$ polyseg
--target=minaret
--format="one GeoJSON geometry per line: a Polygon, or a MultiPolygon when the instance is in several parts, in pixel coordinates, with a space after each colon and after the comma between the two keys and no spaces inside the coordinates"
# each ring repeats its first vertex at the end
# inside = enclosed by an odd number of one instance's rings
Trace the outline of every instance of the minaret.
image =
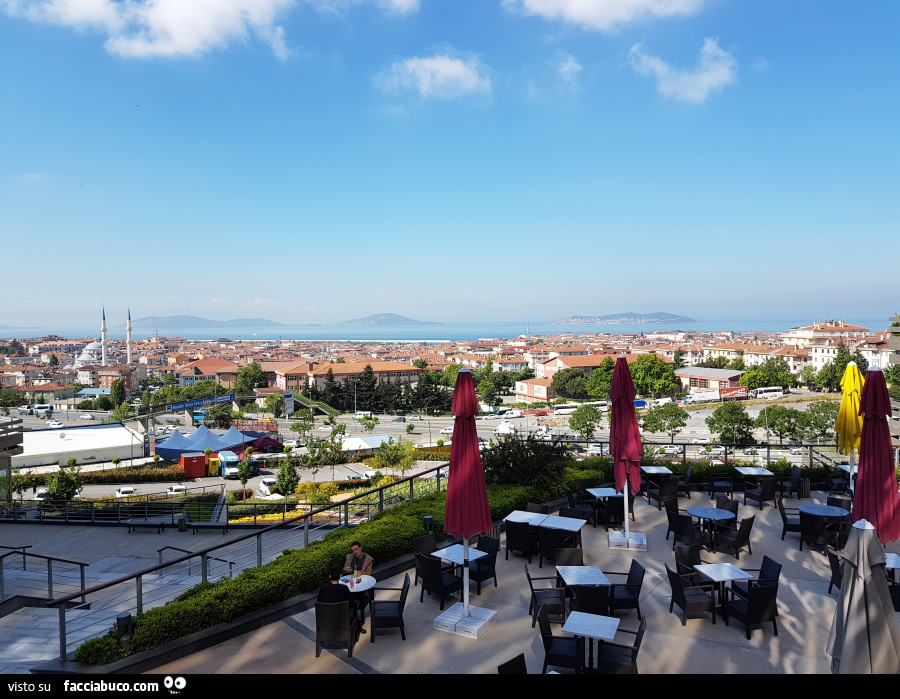
{"type": "Polygon", "coordinates": [[[126,326],[126,340],[127,360],[127,364],[131,365],[132,361],[132,324],[130,314],[130,309],[128,309],[128,314],[126,326]]]}
{"type": "Polygon", "coordinates": [[[105,315],[105,306],[102,312],[101,335],[101,351],[102,349],[101,362],[102,366],[107,366],[107,329],[105,315]]]}

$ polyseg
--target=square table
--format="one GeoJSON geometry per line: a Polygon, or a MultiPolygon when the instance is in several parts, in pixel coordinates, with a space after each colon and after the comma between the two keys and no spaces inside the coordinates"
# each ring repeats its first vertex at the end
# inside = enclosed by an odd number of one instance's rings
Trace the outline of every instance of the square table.
{"type": "Polygon", "coordinates": [[[568,616],[562,628],[563,632],[570,633],[576,636],[583,636],[591,639],[589,658],[589,666],[593,668],[593,639],[611,641],[615,636],[620,621],[619,618],[573,611],[568,616]]]}
{"type": "Polygon", "coordinates": [[[533,526],[539,526],[548,515],[539,513],[515,510],[509,513],[504,519],[504,521],[527,523],[533,526]]]}
{"type": "Polygon", "coordinates": [[[541,528],[556,529],[562,530],[574,533],[579,533],[588,520],[577,518],[563,517],[555,515],[546,515],[539,525],[541,528]]]}
{"type": "MultiPolygon", "coordinates": [[[[460,544],[454,544],[445,548],[434,551],[430,555],[450,562],[458,566],[464,565],[464,547],[460,544]]],[[[469,562],[488,555],[487,553],[470,546],[468,548],[469,562]]]]}
{"type": "Polygon", "coordinates": [[[670,475],[673,473],[668,467],[662,466],[641,466],[641,471],[646,474],[652,475],[663,474],[670,475]]]}
{"type": "Polygon", "coordinates": [[[746,580],[753,579],[753,575],[745,571],[730,563],[715,563],[713,564],[700,564],[694,565],[694,569],[717,584],[719,591],[719,601],[721,609],[725,607],[725,583],[729,581],[738,580],[746,580]]]}
{"type": "Polygon", "coordinates": [[[556,570],[567,586],[586,585],[611,585],[610,581],[597,566],[581,565],[583,566],[556,566],[556,570]]]}
{"type": "Polygon", "coordinates": [[[584,491],[598,499],[613,497],[623,497],[623,492],[618,492],[613,488],[589,488],[584,491]]]}
{"type": "Polygon", "coordinates": [[[735,470],[745,476],[774,476],[775,474],[766,468],[762,467],[736,467],[735,470]]]}

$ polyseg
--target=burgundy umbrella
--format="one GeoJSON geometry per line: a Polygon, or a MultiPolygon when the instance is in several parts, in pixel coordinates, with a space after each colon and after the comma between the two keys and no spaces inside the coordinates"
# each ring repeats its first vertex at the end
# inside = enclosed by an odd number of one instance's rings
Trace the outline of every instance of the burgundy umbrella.
{"type": "Polygon", "coordinates": [[[864,417],[859,452],[858,473],[853,510],[853,521],[864,519],[873,524],[882,544],[900,539],[900,502],[888,419],[891,413],[891,404],[885,380],[881,368],[873,367],[868,371],[860,398],[859,414],[864,417]]]}
{"type": "MultiPolygon", "coordinates": [[[[636,393],[631,375],[624,355],[620,355],[616,360],[610,393],[611,401],[610,451],[614,462],[615,487],[618,492],[625,487],[626,482],[630,482],[632,494],[636,494],[640,488],[640,460],[643,454],[643,449],[637,422],[634,401],[636,393]]],[[[629,537],[628,493],[623,493],[626,543],[629,537]]]]}
{"type": "Polygon", "coordinates": [[[453,536],[462,536],[464,543],[464,565],[463,569],[464,612],[467,617],[469,612],[468,557],[468,539],[473,535],[491,530],[493,525],[489,507],[476,427],[475,416],[478,411],[478,404],[471,372],[463,367],[458,374],[451,409],[455,416],[451,446],[445,514],[444,529],[453,536]]]}

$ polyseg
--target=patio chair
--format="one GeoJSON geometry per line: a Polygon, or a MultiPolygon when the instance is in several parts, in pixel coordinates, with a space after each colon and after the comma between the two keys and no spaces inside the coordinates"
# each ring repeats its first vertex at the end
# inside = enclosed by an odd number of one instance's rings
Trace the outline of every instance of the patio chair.
{"type": "Polygon", "coordinates": [[[728,511],[735,515],[734,520],[723,520],[716,523],[718,529],[736,529],[738,519],[740,505],[737,501],[725,496],[717,496],[715,499],[715,508],[728,511]]]}
{"type": "Polygon", "coordinates": [[[655,500],[657,503],[658,510],[661,510],[663,502],[673,499],[677,501],[678,493],[678,478],[666,478],[660,480],[659,484],[648,488],[647,493],[648,504],[655,500]]]}
{"type": "MultiPolygon", "coordinates": [[[[789,516],[788,509],[784,507],[783,498],[778,498],[776,502],[783,524],[781,539],[783,541],[787,532],[792,532],[801,533],[801,525],[799,517],[795,517],[789,516]]],[[[799,514],[798,510],[791,508],[790,515],[799,514]]]]}
{"type": "MultiPolygon", "coordinates": [[[[596,528],[598,519],[598,513],[595,504],[598,501],[592,497],[590,501],[579,501],[574,493],[567,493],[567,499],[569,506],[567,509],[575,513],[575,517],[584,519],[591,523],[594,528],[596,528]]],[[[561,514],[562,508],[560,511],[561,516],[566,516],[561,514]]]]}
{"type": "MultiPolygon", "coordinates": [[[[430,533],[412,538],[414,553],[421,553],[430,556],[433,552],[437,550],[437,546],[434,533],[430,533]]],[[[453,563],[441,561],[441,565],[445,572],[452,572],[455,568],[453,563]]],[[[418,566],[417,566],[414,578],[413,584],[417,586],[420,576],[418,566]]]]}
{"type": "Polygon", "coordinates": [[[746,598],[749,596],[749,590],[752,585],[756,583],[762,584],[775,583],[779,582],[782,564],[764,554],[760,568],[743,568],[747,572],[758,572],[758,577],[754,580],[735,580],[731,582],[731,588],[736,595],[746,598]]]}
{"type": "Polygon", "coordinates": [[[676,572],[683,578],[688,586],[697,586],[711,589],[715,587],[715,583],[709,580],[705,581],[701,581],[700,573],[695,570],[693,566],[708,563],[702,559],[700,555],[702,547],[698,544],[689,545],[675,546],[674,551],[676,568],[676,572]]]}
{"type": "Polygon", "coordinates": [[[372,589],[369,605],[370,609],[370,643],[375,643],[376,629],[393,628],[399,628],[402,640],[406,641],[403,615],[410,584],[410,579],[407,572],[401,588],[388,588],[376,587],[372,589]],[[375,593],[381,591],[400,591],[398,600],[375,600],[375,593]]]}
{"type": "Polygon", "coordinates": [[[315,604],[316,630],[315,635],[316,657],[320,657],[321,648],[323,643],[336,644],[346,646],[348,651],[348,657],[353,657],[353,648],[358,639],[360,624],[354,609],[348,602],[317,602],[315,604]]]}
{"type": "Polygon", "coordinates": [[[803,544],[805,543],[811,546],[824,547],[834,542],[835,532],[828,528],[826,518],[821,516],[808,514],[801,511],[799,512],[800,530],[800,546],[799,550],[803,551],[803,544]]]}
{"type": "Polygon", "coordinates": [[[598,642],[597,672],[604,674],[638,674],[637,659],[644,634],[646,630],[646,620],[641,620],[638,629],[634,631],[619,628],[620,633],[634,634],[635,638],[631,646],[603,641],[598,642]]]}
{"type": "Polygon", "coordinates": [[[524,653],[520,653],[520,654],[503,663],[498,666],[498,674],[527,674],[527,667],[524,653]]]}
{"type": "Polygon", "coordinates": [[[446,597],[462,588],[462,579],[458,576],[441,570],[441,560],[418,553],[416,555],[417,563],[422,579],[422,589],[420,595],[420,602],[423,602],[425,593],[441,595],[440,608],[443,612],[446,597]]]}
{"type": "Polygon", "coordinates": [[[829,465],[825,463],[822,464],[825,475],[825,484],[829,494],[833,494],[836,492],[843,493],[847,493],[851,492],[850,487],[849,477],[832,475],[834,473],[829,465]]]}
{"type": "Polygon", "coordinates": [[[688,464],[684,478],[678,480],[678,496],[683,495],[689,499],[691,498],[690,480],[692,476],[693,464],[688,464]]]}
{"type": "Polygon", "coordinates": [[[701,544],[709,547],[711,543],[709,532],[694,524],[692,517],[687,514],[676,514],[670,515],[672,518],[671,524],[673,533],[673,550],[678,542],[686,545],[701,544]]]}
{"type": "Polygon", "coordinates": [[[599,479],[594,479],[576,478],[574,482],[575,491],[577,495],[582,496],[593,497],[586,493],[588,488],[593,488],[598,487],[599,479]]]}
{"type": "Polygon", "coordinates": [[[641,618],[640,597],[646,570],[636,559],[632,559],[629,571],[625,573],[621,572],[606,572],[607,577],[614,576],[626,576],[626,581],[622,583],[614,583],[610,585],[610,615],[621,609],[636,609],[639,621],[641,618]]]}
{"type": "Polygon", "coordinates": [[[789,477],[785,478],[783,477],[779,479],[779,488],[782,497],[789,494],[796,495],[799,499],[801,491],[801,486],[802,470],[800,466],[792,466],[789,477]]]}
{"type": "Polygon", "coordinates": [[[532,560],[532,555],[538,551],[538,540],[532,531],[532,527],[526,522],[511,522],[506,522],[506,553],[505,557],[508,561],[509,551],[517,551],[523,553],[530,564],[532,560]]]}
{"type": "Polygon", "coordinates": [[[555,563],[555,554],[557,549],[575,547],[577,538],[575,533],[562,530],[540,527],[538,534],[540,551],[539,552],[539,567],[541,567],[545,558],[555,563]]]}
{"type": "Polygon", "coordinates": [[[548,665],[573,669],[579,673],[583,672],[584,666],[584,639],[580,637],[564,637],[554,636],[551,629],[546,609],[542,605],[537,613],[545,655],[541,674],[546,674],[548,665]]]}
{"type": "Polygon", "coordinates": [[[681,623],[685,627],[688,615],[701,615],[711,611],[713,624],[716,624],[716,610],[715,599],[713,591],[696,586],[688,586],[680,575],[665,565],[671,591],[671,598],[669,611],[673,613],[673,609],[676,605],[681,611],[681,623]]]}
{"type": "Polygon", "coordinates": [[[666,540],[668,540],[669,536],[674,530],[674,525],[675,519],[672,517],[683,512],[678,507],[678,502],[675,498],[668,500],[663,503],[666,510],[667,520],[668,524],[666,534],[666,540]]]}
{"type": "Polygon", "coordinates": [[[496,571],[496,560],[499,549],[500,543],[499,539],[485,536],[480,536],[475,547],[478,550],[488,555],[469,561],[469,580],[476,583],[476,594],[480,596],[482,583],[493,578],[496,588],[498,585],[496,571]]]}
{"type": "Polygon", "coordinates": [[[829,562],[831,575],[828,590],[828,594],[831,594],[832,588],[835,587],[839,590],[841,589],[843,574],[841,559],[833,552],[829,550],[826,550],[826,554],[829,562]]]}
{"type": "Polygon", "coordinates": [[[549,515],[549,505],[543,504],[533,503],[529,502],[526,506],[526,511],[532,513],[545,514],[549,515]]]}
{"type": "MultiPolygon", "coordinates": [[[[612,497],[608,499],[607,512],[606,529],[609,530],[610,526],[624,526],[624,497],[612,497]]],[[[635,496],[629,493],[629,514],[632,521],[635,521],[634,508],[635,496]]]]}
{"type": "Polygon", "coordinates": [[[525,572],[531,594],[530,604],[528,612],[532,617],[532,628],[534,628],[539,608],[543,608],[547,614],[559,615],[563,621],[566,613],[566,599],[564,590],[555,586],[556,576],[532,577],[525,563],[525,572]],[[553,587],[535,587],[534,582],[540,582],[545,585],[544,581],[553,581],[553,587]]]}
{"type": "MultiPolygon", "coordinates": [[[[555,553],[555,566],[583,566],[584,562],[583,549],[579,548],[560,548],[555,553]]],[[[565,589],[567,597],[571,598],[574,593],[573,587],[567,587],[561,576],[557,572],[557,587],[565,589]]]]}
{"type": "Polygon", "coordinates": [[[732,616],[745,624],[746,639],[750,639],[752,630],[771,622],[773,626],[774,634],[778,635],[776,615],[778,583],[761,583],[752,581],[749,587],[749,593],[747,597],[738,596],[729,588],[731,599],[726,598],[726,603],[722,613],[727,627],[732,616]]]}
{"type": "Polygon", "coordinates": [[[762,510],[765,502],[771,501],[775,504],[778,482],[776,478],[765,478],[760,481],[758,487],[746,489],[744,493],[744,505],[746,505],[748,499],[753,500],[758,502],[760,511],[762,510]]]}
{"type": "Polygon", "coordinates": [[[574,591],[573,604],[573,610],[581,612],[606,616],[610,613],[609,603],[610,593],[610,586],[602,585],[577,585],[572,587],[574,591]]]}
{"type": "Polygon", "coordinates": [[[726,493],[729,497],[733,497],[733,479],[730,477],[712,474],[709,466],[704,466],[707,477],[707,486],[711,500],[715,498],[715,494],[719,492],[726,493]]]}
{"type": "Polygon", "coordinates": [[[750,536],[755,519],[755,515],[743,519],[736,530],[721,530],[716,532],[715,539],[716,550],[718,551],[723,548],[732,550],[736,559],[739,560],[740,553],[742,548],[746,547],[750,555],[752,555],[752,549],[750,541],[750,536]]]}

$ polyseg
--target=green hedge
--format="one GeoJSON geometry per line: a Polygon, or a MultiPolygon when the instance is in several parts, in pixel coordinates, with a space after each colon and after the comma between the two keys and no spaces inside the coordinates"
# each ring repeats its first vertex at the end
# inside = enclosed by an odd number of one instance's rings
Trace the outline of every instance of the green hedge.
{"type": "MultiPolygon", "coordinates": [[[[175,465],[168,467],[160,467],[155,465],[151,467],[135,468],[120,468],[98,471],[80,472],[79,477],[83,484],[119,484],[123,482],[134,483],[165,482],[170,481],[181,481],[185,479],[184,469],[179,465],[175,465]]],[[[46,477],[52,474],[31,474],[32,482],[37,485],[45,485],[46,477]]]]}

